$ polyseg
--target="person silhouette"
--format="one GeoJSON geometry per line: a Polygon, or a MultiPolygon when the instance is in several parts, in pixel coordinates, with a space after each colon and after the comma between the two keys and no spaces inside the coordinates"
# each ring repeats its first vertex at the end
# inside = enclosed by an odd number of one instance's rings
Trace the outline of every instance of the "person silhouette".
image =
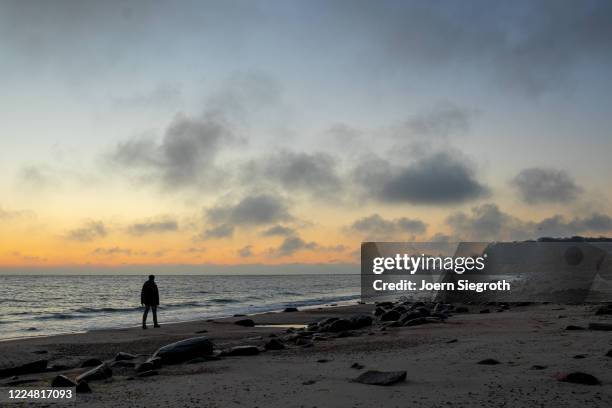
{"type": "Polygon", "coordinates": [[[150,309],[152,310],[154,327],[159,328],[160,326],[157,320],[157,307],[159,304],[159,294],[154,275],[149,275],[149,279],[144,284],[142,288],[141,295],[141,304],[145,307],[143,315],[142,324],[142,329],[147,329],[146,322],[149,310],[150,309]]]}

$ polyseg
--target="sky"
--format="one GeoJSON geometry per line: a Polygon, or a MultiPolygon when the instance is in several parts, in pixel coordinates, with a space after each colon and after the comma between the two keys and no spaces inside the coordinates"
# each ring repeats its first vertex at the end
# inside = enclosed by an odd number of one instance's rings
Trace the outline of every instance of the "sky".
{"type": "Polygon", "coordinates": [[[4,1],[0,5],[0,272],[111,270],[119,274],[138,268],[195,272],[356,270],[361,241],[519,240],[550,236],[612,236],[611,173],[612,129],[612,3],[608,1],[271,1],[4,1]]]}

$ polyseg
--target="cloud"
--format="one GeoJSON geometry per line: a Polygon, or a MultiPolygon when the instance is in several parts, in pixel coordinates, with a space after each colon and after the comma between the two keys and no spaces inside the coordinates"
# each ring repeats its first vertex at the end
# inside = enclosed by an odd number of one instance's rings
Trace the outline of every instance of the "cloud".
{"type": "Polygon", "coordinates": [[[120,255],[125,255],[130,256],[134,254],[132,250],[115,246],[116,247],[104,248],[100,248],[102,247],[96,248],[93,252],[92,250],[92,254],[97,255],[109,256],[120,255]]]}
{"type": "Polygon", "coordinates": [[[353,177],[365,190],[369,196],[382,202],[395,203],[430,204],[451,204],[472,201],[487,196],[489,192],[488,188],[477,180],[474,169],[470,162],[458,152],[452,151],[441,151],[421,157],[408,166],[397,166],[380,159],[371,159],[360,164],[353,172],[353,177]]]}
{"type": "Polygon", "coordinates": [[[232,204],[219,205],[209,209],[206,212],[206,216],[209,221],[215,224],[226,224],[238,226],[252,226],[263,225],[281,221],[287,221],[293,219],[288,210],[288,206],[284,198],[277,195],[264,193],[244,197],[239,202],[232,204]]]}
{"type": "Polygon", "coordinates": [[[142,180],[149,182],[160,182],[163,187],[170,189],[196,185],[200,183],[210,181],[214,167],[214,162],[221,147],[233,137],[228,125],[220,115],[207,114],[201,117],[193,117],[180,114],[175,117],[165,131],[163,138],[159,143],[153,139],[145,138],[134,139],[119,143],[109,155],[110,161],[123,168],[139,171],[142,180]]]}
{"type": "Polygon", "coordinates": [[[87,242],[92,241],[99,238],[103,238],[107,236],[107,231],[106,227],[104,223],[100,221],[86,221],[81,227],[68,231],[65,236],[67,239],[80,242],[87,242]]]}
{"type": "Polygon", "coordinates": [[[288,237],[283,240],[279,247],[271,251],[272,254],[282,257],[291,255],[299,251],[306,250],[314,250],[319,247],[317,243],[312,241],[308,242],[297,236],[291,236],[293,237],[288,237]]]}
{"type": "Polygon", "coordinates": [[[595,213],[585,217],[576,217],[570,220],[566,220],[566,218],[560,215],[555,215],[538,222],[535,227],[540,236],[555,237],[564,237],[578,235],[586,233],[596,234],[601,233],[612,232],[612,217],[603,214],[595,213]]]}
{"type": "Polygon", "coordinates": [[[137,236],[153,233],[173,232],[178,230],[178,221],[171,219],[161,219],[161,220],[136,223],[129,226],[127,230],[129,234],[137,236]]]}
{"type": "Polygon", "coordinates": [[[378,214],[372,214],[372,215],[358,219],[351,224],[348,228],[350,230],[362,233],[369,237],[387,237],[399,234],[421,234],[425,232],[427,228],[427,224],[420,220],[403,217],[390,220],[385,219],[378,214]]]}
{"type": "Polygon", "coordinates": [[[243,257],[244,258],[251,257],[253,254],[252,249],[252,245],[248,245],[242,248],[241,248],[237,251],[239,256],[243,257]]]}
{"type": "Polygon", "coordinates": [[[233,225],[225,224],[220,225],[212,228],[206,229],[200,238],[205,239],[215,239],[228,238],[233,236],[234,231],[235,227],[233,225]]]}
{"type": "Polygon", "coordinates": [[[207,248],[203,247],[192,247],[185,249],[183,252],[191,254],[201,254],[207,252],[207,248]]]}
{"type": "Polygon", "coordinates": [[[0,207],[0,221],[10,221],[20,219],[32,218],[36,215],[33,211],[25,210],[6,210],[0,207]]]}
{"type": "Polygon", "coordinates": [[[429,111],[415,115],[406,122],[406,126],[410,133],[422,137],[446,137],[452,134],[458,134],[467,132],[470,127],[470,123],[472,112],[449,103],[441,103],[429,111]]]}
{"type": "Polygon", "coordinates": [[[551,203],[565,203],[574,201],[582,190],[575,182],[565,171],[552,169],[534,167],[523,170],[510,182],[518,191],[523,201],[528,204],[551,203]]]}
{"type": "Polygon", "coordinates": [[[246,181],[263,180],[274,183],[287,191],[300,191],[329,196],[338,193],[343,187],[342,181],[337,173],[337,162],[336,158],[326,153],[318,152],[314,153],[294,152],[285,150],[259,159],[250,161],[246,166],[246,181]]]}
{"type": "Polygon", "coordinates": [[[265,236],[291,236],[295,235],[295,230],[291,228],[280,225],[275,225],[261,232],[260,235],[265,236]]]}

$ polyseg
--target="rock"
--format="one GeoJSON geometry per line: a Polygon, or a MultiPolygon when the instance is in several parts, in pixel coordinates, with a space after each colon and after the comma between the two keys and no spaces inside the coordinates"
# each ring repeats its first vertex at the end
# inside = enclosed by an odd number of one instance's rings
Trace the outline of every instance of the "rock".
{"type": "Polygon", "coordinates": [[[488,309],[483,309],[482,311],[481,309],[479,313],[483,314],[490,313],[490,310],[488,309]]]}
{"type": "Polygon", "coordinates": [[[70,369],[71,367],[67,365],[63,364],[54,364],[49,368],[46,370],[51,371],[62,371],[70,369]]]}
{"type": "Polygon", "coordinates": [[[445,342],[448,344],[454,343],[458,342],[458,339],[452,339],[445,342]]]}
{"type": "Polygon", "coordinates": [[[301,383],[304,385],[311,385],[316,383],[316,381],[314,380],[308,380],[301,383]]]}
{"type": "Polygon", "coordinates": [[[260,351],[258,347],[249,345],[246,345],[242,346],[236,346],[224,352],[223,355],[228,356],[250,356],[259,354],[260,351]]]}
{"type": "Polygon", "coordinates": [[[318,358],[317,363],[326,363],[332,360],[326,359],[319,359],[318,358]]]}
{"type": "Polygon", "coordinates": [[[159,369],[161,368],[163,363],[162,358],[158,357],[152,357],[148,359],[147,358],[146,362],[152,364],[153,368],[155,369],[159,369]]]}
{"type": "Polygon", "coordinates": [[[585,330],[585,328],[580,326],[574,325],[568,325],[565,329],[565,330],[570,331],[574,331],[585,330]]]}
{"type": "Polygon", "coordinates": [[[597,309],[595,315],[612,315],[612,304],[608,304],[600,307],[597,309]]]}
{"type": "Polygon", "coordinates": [[[96,367],[102,364],[103,362],[102,360],[95,358],[90,358],[81,363],[80,367],[82,368],[91,367],[96,367]]]}
{"type": "Polygon", "coordinates": [[[588,328],[589,330],[606,331],[612,331],[612,324],[610,323],[589,323],[588,328]]]}
{"type": "Polygon", "coordinates": [[[370,326],[372,325],[373,321],[372,317],[367,315],[357,315],[351,317],[350,320],[352,324],[352,329],[356,330],[359,329],[370,326]]]}
{"type": "Polygon", "coordinates": [[[152,357],[160,357],[162,364],[178,364],[194,358],[213,354],[213,343],[206,337],[195,337],[176,342],[162,347],[155,352],[152,357]]]}
{"type": "Polygon", "coordinates": [[[487,358],[478,362],[478,364],[485,365],[494,365],[501,364],[499,361],[491,358],[487,358]]]}
{"type": "Polygon", "coordinates": [[[363,365],[359,363],[356,362],[354,363],[350,366],[350,368],[360,370],[364,368],[364,365],[363,365]]]}
{"type": "Polygon", "coordinates": [[[155,368],[151,362],[147,361],[140,364],[139,364],[135,367],[135,371],[138,373],[143,372],[154,370],[155,368]]]}
{"type": "Polygon", "coordinates": [[[201,334],[209,332],[207,331],[209,330],[203,329],[195,332],[197,334],[201,334]]]}
{"type": "Polygon", "coordinates": [[[245,327],[254,327],[255,325],[254,321],[251,319],[242,319],[234,322],[234,324],[245,327]]]}
{"type": "Polygon", "coordinates": [[[281,350],[285,348],[285,346],[280,340],[273,338],[266,343],[264,347],[267,350],[281,350]]]}
{"type": "Polygon", "coordinates": [[[136,376],[139,377],[146,377],[155,376],[159,374],[158,371],[154,370],[147,370],[149,371],[144,371],[137,374],[136,376]]]}
{"type": "Polygon", "coordinates": [[[575,359],[583,359],[587,357],[587,356],[583,354],[579,354],[572,357],[575,359]]]}
{"type": "Polygon", "coordinates": [[[111,367],[113,368],[117,367],[118,368],[134,368],[136,364],[134,362],[125,360],[121,360],[119,361],[115,361],[111,363],[111,367]]]}
{"type": "Polygon", "coordinates": [[[385,372],[370,370],[360,375],[352,381],[356,382],[371,385],[385,385],[383,386],[391,385],[398,382],[406,380],[406,371],[399,371],[385,372]]]}
{"type": "Polygon", "coordinates": [[[298,346],[305,346],[312,345],[312,342],[309,340],[305,338],[300,337],[295,340],[295,344],[298,346]]]}
{"type": "Polygon", "coordinates": [[[12,376],[29,374],[41,372],[45,371],[47,368],[48,360],[38,360],[32,362],[16,366],[3,369],[0,369],[0,378],[10,377],[12,376]]]}
{"type": "Polygon", "coordinates": [[[382,321],[395,321],[397,320],[401,317],[401,313],[397,311],[393,310],[386,312],[380,317],[381,322],[382,321]]]}
{"type": "Polygon", "coordinates": [[[283,312],[287,313],[292,312],[298,312],[298,309],[295,307],[288,307],[284,309],[283,312]]]}
{"type": "Polygon", "coordinates": [[[79,383],[82,381],[86,381],[88,382],[98,380],[104,380],[112,377],[112,370],[108,364],[103,363],[98,366],[80,375],[76,378],[76,382],[79,383]]]}
{"type": "Polygon", "coordinates": [[[234,314],[233,317],[244,317],[247,315],[243,314],[234,314]]]}
{"type": "Polygon", "coordinates": [[[78,383],[76,387],[76,393],[79,394],[87,393],[91,393],[92,391],[87,382],[86,381],[82,381],[78,383]]]}
{"type": "Polygon", "coordinates": [[[469,309],[467,307],[461,306],[460,307],[456,307],[454,310],[455,313],[469,313],[469,309]]]}
{"type": "Polygon", "coordinates": [[[374,312],[375,317],[376,316],[380,316],[387,312],[386,311],[385,309],[381,307],[377,307],[374,312]]]}
{"type": "Polygon", "coordinates": [[[530,369],[533,370],[542,370],[547,368],[547,366],[539,365],[532,365],[530,369]]]}
{"type": "Polygon", "coordinates": [[[612,357],[612,349],[608,351],[605,356],[608,357],[612,357]]]}
{"type": "Polygon", "coordinates": [[[137,356],[132,354],[123,352],[119,352],[115,357],[114,359],[115,361],[130,360],[137,358],[137,356]]]}
{"type": "Polygon", "coordinates": [[[557,378],[559,381],[586,385],[600,385],[601,383],[597,378],[592,375],[586,373],[580,372],[571,372],[573,373],[563,374],[559,375],[557,378]]]}
{"type": "Polygon", "coordinates": [[[351,329],[353,325],[351,321],[347,319],[338,319],[333,321],[329,324],[324,326],[321,330],[324,331],[334,332],[335,333],[344,331],[349,330],[351,329]]]}
{"type": "Polygon", "coordinates": [[[51,387],[76,387],[77,384],[73,381],[67,377],[63,375],[58,375],[53,379],[51,383],[51,387]]]}

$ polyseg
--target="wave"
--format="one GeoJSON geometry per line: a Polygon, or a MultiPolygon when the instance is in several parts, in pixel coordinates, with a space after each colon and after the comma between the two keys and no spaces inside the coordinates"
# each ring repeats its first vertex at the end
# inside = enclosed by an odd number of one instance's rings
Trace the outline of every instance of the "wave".
{"type": "Polygon", "coordinates": [[[213,298],[215,299],[210,299],[209,302],[216,303],[220,303],[224,304],[231,303],[237,303],[241,301],[237,299],[225,298],[213,298]]]}

